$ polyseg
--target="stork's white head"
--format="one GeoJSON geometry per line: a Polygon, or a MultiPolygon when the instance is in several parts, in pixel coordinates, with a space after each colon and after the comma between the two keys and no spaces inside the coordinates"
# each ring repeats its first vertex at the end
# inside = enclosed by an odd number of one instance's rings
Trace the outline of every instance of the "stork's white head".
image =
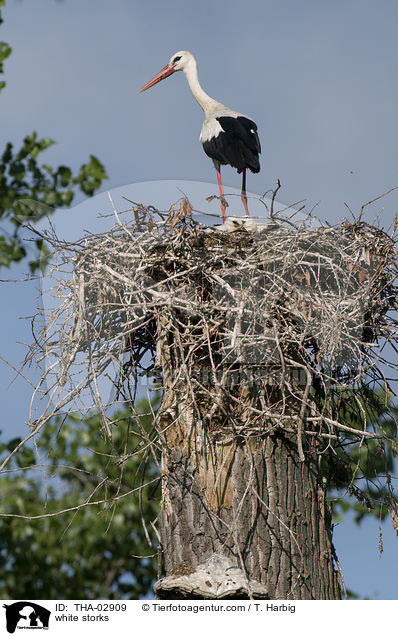
{"type": "Polygon", "coordinates": [[[179,71],[183,70],[189,66],[196,63],[194,56],[188,51],[179,51],[174,54],[171,58],[169,64],[175,71],[179,71]]]}
{"type": "Polygon", "coordinates": [[[169,63],[142,88],[139,92],[142,92],[150,88],[159,82],[177,71],[183,71],[187,72],[190,68],[196,67],[196,61],[192,53],[185,51],[177,51],[171,58],[169,63]]]}

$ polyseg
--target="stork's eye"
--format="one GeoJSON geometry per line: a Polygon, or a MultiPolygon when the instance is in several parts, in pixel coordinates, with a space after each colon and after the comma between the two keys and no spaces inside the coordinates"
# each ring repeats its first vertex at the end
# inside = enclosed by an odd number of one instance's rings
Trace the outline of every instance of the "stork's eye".
{"type": "Polygon", "coordinates": [[[183,56],[177,56],[173,59],[172,64],[174,64],[180,60],[181,60],[181,57],[183,56]]]}

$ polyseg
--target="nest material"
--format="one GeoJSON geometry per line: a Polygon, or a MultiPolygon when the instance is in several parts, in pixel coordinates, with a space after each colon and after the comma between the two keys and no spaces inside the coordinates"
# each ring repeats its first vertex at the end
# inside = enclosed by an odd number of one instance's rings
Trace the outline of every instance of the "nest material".
{"type": "MultiPolygon", "coordinates": [[[[123,225],[120,221],[111,231],[65,247],[53,236],[46,235],[58,254],[58,263],[50,275],[56,279],[55,296],[63,299],[47,318],[45,326],[37,331],[34,355],[46,355],[52,362],[44,380],[57,408],[77,399],[88,386],[107,423],[98,379],[107,374],[116,380],[117,394],[132,402],[140,382],[162,364],[162,386],[169,391],[192,391],[192,401],[201,404],[197,415],[211,422],[214,430],[228,430],[241,435],[261,434],[267,416],[287,430],[302,429],[305,415],[309,434],[319,433],[333,438],[337,429],[367,435],[365,419],[357,429],[338,423],[332,395],[365,383],[383,380],[378,342],[397,338],[395,316],[390,310],[396,308],[396,254],[393,238],[378,228],[360,222],[332,227],[311,228],[283,220],[223,234],[186,218],[154,220],[152,211],[143,209],[139,225],[123,225]],[[60,275],[66,263],[73,266],[72,276],[60,275]],[[169,358],[167,371],[162,356],[167,348],[169,358]],[[314,398],[314,387],[320,390],[321,398],[314,398]],[[76,371],[79,366],[85,369],[84,378],[76,371]],[[55,397],[61,386],[64,394],[55,397]]],[[[167,393],[163,411],[167,411],[167,393]]]]}

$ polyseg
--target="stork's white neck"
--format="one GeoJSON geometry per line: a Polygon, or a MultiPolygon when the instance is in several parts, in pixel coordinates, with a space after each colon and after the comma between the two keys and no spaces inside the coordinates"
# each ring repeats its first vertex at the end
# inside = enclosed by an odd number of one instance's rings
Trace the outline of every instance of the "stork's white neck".
{"type": "Polygon", "coordinates": [[[194,97],[204,112],[206,116],[208,116],[215,111],[222,107],[223,105],[210,97],[202,88],[199,82],[197,68],[196,60],[193,58],[183,69],[191,91],[194,97]]]}

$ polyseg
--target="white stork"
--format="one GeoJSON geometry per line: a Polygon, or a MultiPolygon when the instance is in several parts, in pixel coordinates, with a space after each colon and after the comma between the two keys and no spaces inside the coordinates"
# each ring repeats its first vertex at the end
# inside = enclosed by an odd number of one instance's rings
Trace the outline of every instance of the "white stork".
{"type": "Polygon", "coordinates": [[[238,112],[234,111],[213,99],[201,88],[198,77],[196,58],[189,51],[179,51],[172,56],[169,63],[138,92],[143,92],[177,71],[183,71],[185,75],[192,93],[205,115],[200,137],[205,153],[212,159],[216,169],[220,193],[220,199],[223,224],[225,220],[225,202],[220,169],[221,165],[230,165],[237,169],[238,173],[242,173],[242,188],[241,197],[247,215],[249,215],[246,192],[246,169],[249,168],[254,174],[260,171],[259,155],[261,148],[257,132],[257,126],[253,120],[238,112]]]}

